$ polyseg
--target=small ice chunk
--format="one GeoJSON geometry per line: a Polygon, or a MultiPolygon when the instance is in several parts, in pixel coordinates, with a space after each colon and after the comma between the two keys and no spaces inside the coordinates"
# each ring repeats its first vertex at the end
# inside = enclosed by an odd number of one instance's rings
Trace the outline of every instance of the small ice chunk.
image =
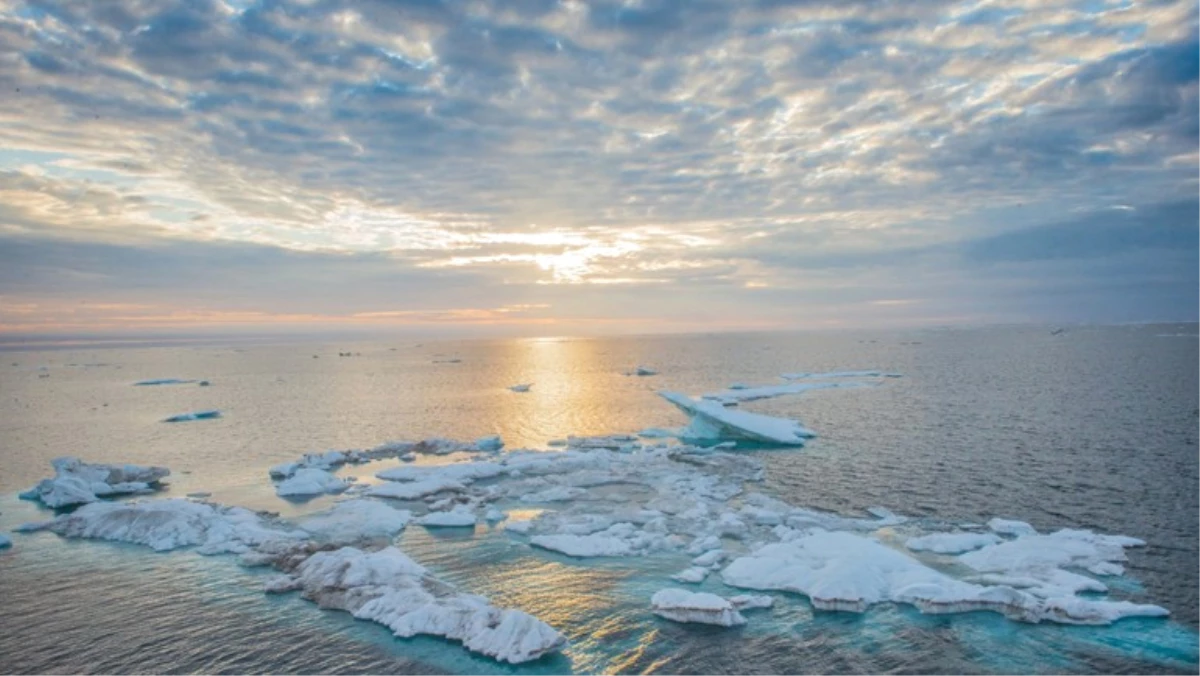
{"type": "Polygon", "coordinates": [[[313,468],[303,468],[298,470],[289,478],[278,484],[276,488],[276,494],[281,497],[288,496],[318,495],[328,493],[339,493],[346,490],[350,486],[345,481],[324,470],[313,468]]]}
{"type": "Polygon", "coordinates": [[[1030,535],[1036,535],[1037,531],[1029,524],[1023,521],[1009,520],[998,518],[992,518],[987,525],[992,531],[1001,535],[1009,535],[1018,537],[1030,535]]]}
{"type": "MultiPolygon", "coordinates": [[[[602,532],[588,535],[563,534],[555,535],[538,535],[530,538],[530,545],[559,552],[568,556],[580,558],[597,557],[621,557],[634,555],[633,545],[626,539],[606,534],[602,532]]],[[[506,529],[513,530],[516,524],[509,524],[506,529]]]]}
{"type": "Polygon", "coordinates": [[[196,499],[202,499],[207,498],[212,496],[211,492],[204,491],[195,492],[187,493],[185,497],[196,499]]]}
{"type": "Polygon", "coordinates": [[[135,386],[145,386],[168,385],[193,383],[197,381],[193,380],[189,380],[173,378],[164,378],[160,379],[152,379],[140,381],[134,383],[135,386]]]}
{"type": "Polygon", "coordinates": [[[420,524],[427,527],[473,527],[476,523],[476,516],[466,506],[460,506],[449,512],[432,512],[416,520],[420,524]]]}
{"type": "Polygon", "coordinates": [[[490,507],[485,514],[485,520],[491,523],[496,523],[507,519],[507,514],[498,508],[490,507]]]}
{"type": "Polygon", "coordinates": [[[712,549],[696,557],[692,561],[693,566],[709,568],[719,564],[727,555],[722,549],[712,549]]]}
{"type": "Polygon", "coordinates": [[[452,491],[457,492],[464,491],[467,487],[461,482],[453,479],[434,476],[426,479],[404,483],[394,482],[389,482],[371,487],[366,494],[372,496],[389,498],[401,500],[415,500],[444,491],[452,491]]]}
{"type": "Polygon", "coordinates": [[[524,535],[529,533],[533,527],[533,521],[510,521],[504,524],[504,530],[524,535]]]}
{"type": "Polygon", "coordinates": [[[703,582],[711,571],[705,567],[693,566],[671,576],[672,579],[684,583],[693,583],[697,584],[703,582]]]}
{"type": "Polygon", "coordinates": [[[678,622],[702,623],[728,627],[745,624],[746,620],[728,600],[710,593],[696,592],[673,588],[657,591],[651,598],[652,611],[656,614],[668,619],[678,622]]]}
{"type": "Polygon", "coordinates": [[[4,534],[0,533],[0,549],[7,548],[12,546],[12,542],[10,538],[4,534]]]}
{"type": "Polygon", "coordinates": [[[634,370],[632,373],[637,376],[653,376],[658,374],[657,370],[647,367],[639,365],[634,370]]]}
{"type": "Polygon", "coordinates": [[[484,452],[497,452],[505,445],[499,435],[489,435],[477,439],[475,443],[475,449],[484,452]]]}
{"type": "Polygon", "coordinates": [[[940,554],[959,554],[1001,542],[1001,538],[991,533],[935,533],[927,535],[908,539],[905,543],[906,548],[915,551],[929,551],[940,554]]]}
{"type": "Polygon", "coordinates": [[[519,393],[524,393],[529,391],[532,386],[532,383],[523,383],[510,386],[508,389],[514,392],[519,393]]]}
{"type": "Polygon", "coordinates": [[[221,414],[219,410],[207,410],[195,412],[173,415],[163,420],[163,422],[173,423],[178,422],[201,420],[220,418],[221,414]]]}
{"type": "Polygon", "coordinates": [[[564,447],[568,445],[567,439],[553,439],[547,442],[548,447],[564,447]]]}
{"type": "Polygon", "coordinates": [[[738,595],[728,598],[729,602],[739,611],[772,607],[774,603],[774,597],[767,595],[738,595]]]}

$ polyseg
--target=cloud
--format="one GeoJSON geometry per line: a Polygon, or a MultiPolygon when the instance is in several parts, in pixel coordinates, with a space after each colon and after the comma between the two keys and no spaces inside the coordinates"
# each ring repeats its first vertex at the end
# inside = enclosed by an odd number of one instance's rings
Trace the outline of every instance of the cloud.
{"type": "MultiPolygon", "coordinates": [[[[970,315],[971,293],[995,297],[979,279],[1004,266],[1081,297],[1120,301],[1135,315],[1141,294],[1181,299],[1153,316],[1195,317],[1185,289],[1191,278],[1128,283],[1117,296],[1096,271],[1130,252],[1188,262],[1196,247],[1194,230],[1182,226],[1197,190],[1197,11],[1192,2],[901,3],[762,0],[744,3],[650,0],[630,3],[529,0],[514,3],[293,0],[171,2],[24,0],[0,7],[0,235],[22,252],[26,277],[1,276],[0,296],[54,293],[59,300],[99,293],[136,296],[130,284],[208,303],[198,270],[211,265],[211,278],[272,280],[253,310],[292,316],[491,308],[547,302],[558,317],[687,321],[721,312],[753,325],[802,325],[805,307],[838,320],[825,301],[846,303],[845,321],[867,321],[858,303],[914,322],[970,315]],[[379,305],[375,285],[381,279],[394,292],[432,299],[422,308],[379,305]],[[129,275],[96,286],[104,258],[129,275]],[[362,299],[361,307],[332,311],[338,295],[362,299]],[[480,302],[466,302],[467,288],[483,289],[480,302]],[[167,275],[159,259],[179,266],[180,276],[167,275]],[[1043,265],[1075,261],[1058,274],[1043,265]],[[62,254],[77,245],[80,263],[62,254]]],[[[994,319],[1034,318],[1053,313],[1026,288],[1013,285],[994,319]]]]}

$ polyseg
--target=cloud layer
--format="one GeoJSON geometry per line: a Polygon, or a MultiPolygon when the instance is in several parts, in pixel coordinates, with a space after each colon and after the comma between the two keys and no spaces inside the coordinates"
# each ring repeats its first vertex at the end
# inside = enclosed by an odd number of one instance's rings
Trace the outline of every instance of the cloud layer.
{"type": "Polygon", "coordinates": [[[1197,308],[1197,11],[1190,2],[869,1],[443,2],[436,0],[177,2],[30,0],[0,5],[0,326],[17,331],[207,324],[528,324],[532,330],[750,328],[1041,320],[1074,321],[1195,320],[1197,308]]]}

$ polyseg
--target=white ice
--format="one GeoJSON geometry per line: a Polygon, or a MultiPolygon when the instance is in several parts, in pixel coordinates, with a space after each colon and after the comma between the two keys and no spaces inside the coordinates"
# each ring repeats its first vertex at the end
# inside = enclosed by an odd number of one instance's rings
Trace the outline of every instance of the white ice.
{"type": "Polygon", "coordinates": [[[803,445],[806,439],[816,434],[795,421],[748,412],[728,409],[716,402],[691,399],[681,394],[663,391],[658,394],[692,418],[691,423],[686,433],[689,438],[703,438],[740,440],[798,446],[803,445]]]}
{"type": "MultiPolygon", "coordinates": [[[[789,591],[805,594],[818,609],[862,612],[872,605],[884,602],[908,603],[927,613],[945,613],[992,610],[1021,621],[1034,622],[1047,621],[1077,624],[1103,624],[1131,615],[1158,616],[1168,614],[1165,609],[1155,606],[1078,598],[1068,593],[1046,597],[1024,592],[1007,585],[987,586],[962,581],[930,568],[913,558],[870,539],[847,532],[831,532],[817,530],[784,542],[765,545],[731,563],[720,573],[725,584],[749,589],[789,591]]],[[[989,549],[985,548],[959,557],[964,560],[989,549]]]]}
{"type": "Polygon", "coordinates": [[[827,389],[872,387],[874,383],[864,382],[838,382],[821,382],[813,383],[809,382],[749,387],[744,386],[702,395],[703,399],[716,401],[726,405],[782,396],[799,394],[809,391],[827,389]]]}
{"type": "Polygon", "coordinates": [[[423,634],[460,641],[469,650],[514,664],[523,663],[560,650],[566,646],[566,639],[549,625],[521,611],[493,607],[485,598],[459,592],[452,586],[430,575],[427,570],[392,546],[372,553],[345,546],[340,550],[318,552],[300,562],[291,572],[291,577],[272,581],[271,590],[301,589],[304,597],[324,608],[343,610],[360,619],[370,620],[388,627],[396,636],[406,638],[423,634]]]}
{"type": "Polygon", "coordinates": [[[417,519],[415,522],[427,527],[470,527],[476,525],[476,515],[464,506],[459,506],[450,511],[431,512],[417,519]]]}
{"type": "Polygon", "coordinates": [[[701,623],[728,627],[745,624],[746,620],[737,610],[730,601],[714,594],[701,592],[695,592],[674,588],[657,591],[651,598],[652,611],[656,614],[677,622],[701,623]]]}
{"type": "Polygon", "coordinates": [[[412,519],[412,513],[407,510],[399,510],[379,501],[366,499],[357,499],[339,502],[326,512],[302,518],[298,522],[298,527],[324,540],[339,543],[351,543],[366,539],[385,538],[393,537],[405,528],[412,519]]]}
{"type": "Polygon", "coordinates": [[[133,502],[97,502],[85,505],[73,512],[43,523],[25,525],[22,531],[49,530],[65,537],[111,540],[146,545],[158,551],[164,551],[197,545],[201,554],[244,553],[254,547],[273,541],[300,541],[306,533],[275,524],[256,512],[239,507],[227,507],[184,499],[164,499],[133,502]]]}
{"type": "Polygon", "coordinates": [[[157,490],[160,481],[171,473],[166,467],[147,467],[134,465],[90,464],[73,457],[55,458],[51,463],[55,471],[53,478],[43,480],[31,489],[20,494],[23,499],[39,500],[48,507],[57,508],[94,502],[101,497],[116,495],[148,493],[157,490]]]}
{"type": "Polygon", "coordinates": [[[987,525],[992,531],[1001,535],[1021,536],[1032,535],[1036,535],[1037,531],[1029,524],[1023,521],[1009,520],[998,518],[992,518],[987,525]]]}
{"type": "Polygon", "coordinates": [[[313,468],[304,468],[298,470],[289,478],[279,483],[276,488],[276,494],[282,497],[291,496],[318,495],[328,493],[340,493],[349,488],[349,484],[343,480],[324,470],[313,468]]]}
{"type": "Polygon", "coordinates": [[[908,539],[904,545],[909,549],[915,551],[929,551],[940,554],[958,554],[1001,542],[1001,538],[996,535],[988,533],[934,533],[908,539]]]}

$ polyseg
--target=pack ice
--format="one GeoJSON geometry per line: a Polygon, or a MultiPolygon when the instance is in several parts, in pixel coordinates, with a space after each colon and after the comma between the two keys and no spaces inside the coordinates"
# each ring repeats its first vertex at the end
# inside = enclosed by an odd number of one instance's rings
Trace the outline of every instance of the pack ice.
{"type": "Polygon", "coordinates": [[[160,480],[169,475],[171,471],[164,467],[146,467],[135,465],[90,464],[72,456],[53,459],[51,464],[55,471],[54,478],[44,479],[32,488],[20,494],[23,499],[36,500],[51,508],[58,508],[94,502],[101,497],[128,494],[150,493],[158,489],[160,480]]]}

